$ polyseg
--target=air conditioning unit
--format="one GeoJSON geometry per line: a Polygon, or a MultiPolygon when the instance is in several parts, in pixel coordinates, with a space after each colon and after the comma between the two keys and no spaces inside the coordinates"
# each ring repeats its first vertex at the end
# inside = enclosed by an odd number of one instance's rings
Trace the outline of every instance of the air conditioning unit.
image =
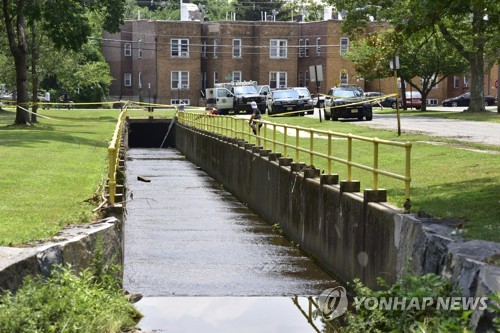
{"type": "Polygon", "coordinates": [[[181,52],[180,55],[182,57],[188,57],[188,52],[181,52]]]}

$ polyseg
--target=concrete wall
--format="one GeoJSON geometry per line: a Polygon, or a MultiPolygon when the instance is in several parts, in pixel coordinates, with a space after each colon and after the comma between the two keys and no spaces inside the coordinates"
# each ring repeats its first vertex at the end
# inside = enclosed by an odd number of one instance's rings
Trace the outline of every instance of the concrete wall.
{"type": "Polygon", "coordinates": [[[229,143],[221,138],[214,138],[201,133],[193,132],[178,125],[176,140],[177,148],[191,160],[226,187],[232,193],[270,223],[279,223],[286,235],[319,260],[329,272],[334,272],[341,280],[350,281],[356,277],[360,278],[371,287],[376,287],[376,277],[383,276],[389,282],[394,282],[397,277],[396,265],[397,255],[394,233],[395,225],[395,216],[401,212],[387,205],[371,203],[365,204],[361,193],[342,193],[339,185],[331,185],[321,184],[320,179],[305,178],[303,172],[293,172],[289,166],[280,166],[278,161],[270,161],[268,157],[262,156],[234,143],[229,143]]]}
{"type": "MultiPolygon", "coordinates": [[[[386,203],[367,203],[361,193],[345,193],[343,185],[328,185],[333,177],[306,178],[304,172],[292,171],[295,165],[285,166],[287,159],[275,160],[275,155],[247,143],[177,126],[176,133],[176,148],[206,172],[220,182],[232,193],[270,223],[279,223],[289,238],[299,244],[301,248],[316,258],[323,267],[344,282],[358,278],[369,287],[377,289],[376,278],[381,277],[391,284],[404,274],[420,275],[434,273],[445,277],[467,297],[483,297],[500,290],[500,244],[478,240],[464,241],[454,229],[438,224],[430,220],[403,213],[398,209],[386,203]]],[[[475,310],[471,317],[471,324],[479,331],[487,331],[492,325],[493,314],[483,310],[475,310]]]]}

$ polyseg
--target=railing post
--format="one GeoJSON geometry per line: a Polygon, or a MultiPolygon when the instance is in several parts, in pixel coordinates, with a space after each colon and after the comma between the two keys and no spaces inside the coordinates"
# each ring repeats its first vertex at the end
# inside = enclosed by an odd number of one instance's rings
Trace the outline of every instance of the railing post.
{"type": "Polygon", "coordinates": [[[300,146],[299,137],[300,132],[299,128],[296,128],[296,142],[295,146],[296,152],[296,156],[295,161],[298,162],[299,160],[299,144],[300,146]]]}
{"type": "MultiPolygon", "coordinates": [[[[266,149],[267,149],[267,124],[268,126],[267,122],[265,122],[263,128],[264,128],[263,139],[264,143],[263,144],[263,148],[266,149]]],[[[260,135],[260,132],[259,133],[260,135]]]]}
{"type": "Polygon", "coordinates": [[[108,150],[109,165],[108,166],[109,170],[108,171],[108,180],[109,200],[112,206],[115,204],[116,184],[116,147],[109,147],[108,150]]]}
{"type": "Polygon", "coordinates": [[[284,157],[287,157],[287,136],[288,128],[285,124],[284,126],[284,157]]]}
{"type": "Polygon", "coordinates": [[[348,171],[347,180],[350,181],[352,180],[352,168],[351,164],[352,160],[352,137],[350,132],[348,135],[348,154],[347,163],[348,161],[347,167],[348,171]]]}
{"type": "Polygon", "coordinates": [[[314,146],[314,131],[311,127],[310,132],[310,143],[309,147],[310,159],[310,166],[313,166],[314,164],[314,156],[313,152],[314,146]]]}
{"type": "Polygon", "coordinates": [[[328,174],[330,175],[332,172],[332,162],[331,158],[332,150],[332,134],[330,133],[328,133],[328,140],[327,144],[328,156],[328,174]]]}
{"type": "Polygon", "coordinates": [[[406,142],[405,146],[406,154],[406,160],[405,181],[405,194],[406,200],[410,200],[410,192],[411,172],[411,151],[412,145],[410,142],[406,142]]]}
{"type": "Polygon", "coordinates": [[[277,124],[273,123],[273,152],[276,152],[276,125],[277,124]]]}
{"type": "Polygon", "coordinates": [[[373,189],[376,190],[378,189],[378,159],[379,147],[378,138],[374,138],[373,140],[374,144],[374,152],[373,170],[374,168],[373,175],[373,189]]]}

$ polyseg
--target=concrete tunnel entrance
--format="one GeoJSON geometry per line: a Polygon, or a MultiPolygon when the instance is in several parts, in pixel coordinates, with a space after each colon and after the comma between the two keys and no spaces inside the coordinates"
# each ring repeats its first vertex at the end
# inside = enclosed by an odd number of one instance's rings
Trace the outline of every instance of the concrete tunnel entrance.
{"type": "MultiPolygon", "coordinates": [[[[337,287],[337,283],[311,259],[306,256],[274,227],[259,217],[249,208],[225,190],[223,186],[183,156],[175,147],[175,124],[165,141],[167,149],[159,149],[170,124],[170,120],[128,120],[128,148],[125,165],[126,183],[126,201],[124,223],[124,289],[132,293],[140,293],[145,297],[136,305],[145,315],[139,326],[143,330],[175,329],[185,324],[180,318],[190,318],[190,324],[200,321],[199,327],[208,332],[215,318],[205,321],[210,316],[205,313],[193,321],[193,311],[202,306],[228,312],[227,317],[232,317],[241,307],[249,310],[238,324],[248,329],[253,320],[257,331],[262,323],[269,319],[268,328],[277,327],[277,331],[298,332],[317,331],[298,309],[300,302],[307,302],[309,296],[319,296],[325,289],[337,287]],[[160,309],[169,308],[174,320],[160,309]],[[296,323],[296,329],[292,329],[284,324],[296,323]],[[138,181],[139,175],[150,182],[138,181]],[[179,309],[187,309],[185,313],[179,315],[179,309]],[[250,319],[259,312],[255,319],[250,319]]],[[[237,327],[227,331],[238,331],[237,327]]]]}

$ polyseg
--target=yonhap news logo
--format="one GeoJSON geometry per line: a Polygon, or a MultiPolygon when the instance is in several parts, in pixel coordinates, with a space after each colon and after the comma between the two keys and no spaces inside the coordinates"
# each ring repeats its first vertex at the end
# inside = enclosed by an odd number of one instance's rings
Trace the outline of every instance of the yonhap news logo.
{"type": "MultiPolygon", "coordinates": [[[[352,297],[352,305],[353,311],[358,311],[362,309],[370,311],[376,310],[395,311],[423,311],[429,308],[434,308],[441,311],[472,310],[486,310],[488,306],[488,297],[463,297],[452,296],[448,297],[352,297]]],[[[345,313],[349,306],[349,300],[345,288],[338,285],[337,287],[324,290],[318,297],[318,308],[321,312],[324,320],[332,320],[341,316],[345,313]]]]}
{"type": "Polygon", "coordinates": [[[334,288],[329,288],[322,292],[318,298],[318,306],[325,320],[330,320],[334,319],[343,315],[347,309],[348,303],[347,294],[345,288],[341,286],[338,286],[334,288]]]}

